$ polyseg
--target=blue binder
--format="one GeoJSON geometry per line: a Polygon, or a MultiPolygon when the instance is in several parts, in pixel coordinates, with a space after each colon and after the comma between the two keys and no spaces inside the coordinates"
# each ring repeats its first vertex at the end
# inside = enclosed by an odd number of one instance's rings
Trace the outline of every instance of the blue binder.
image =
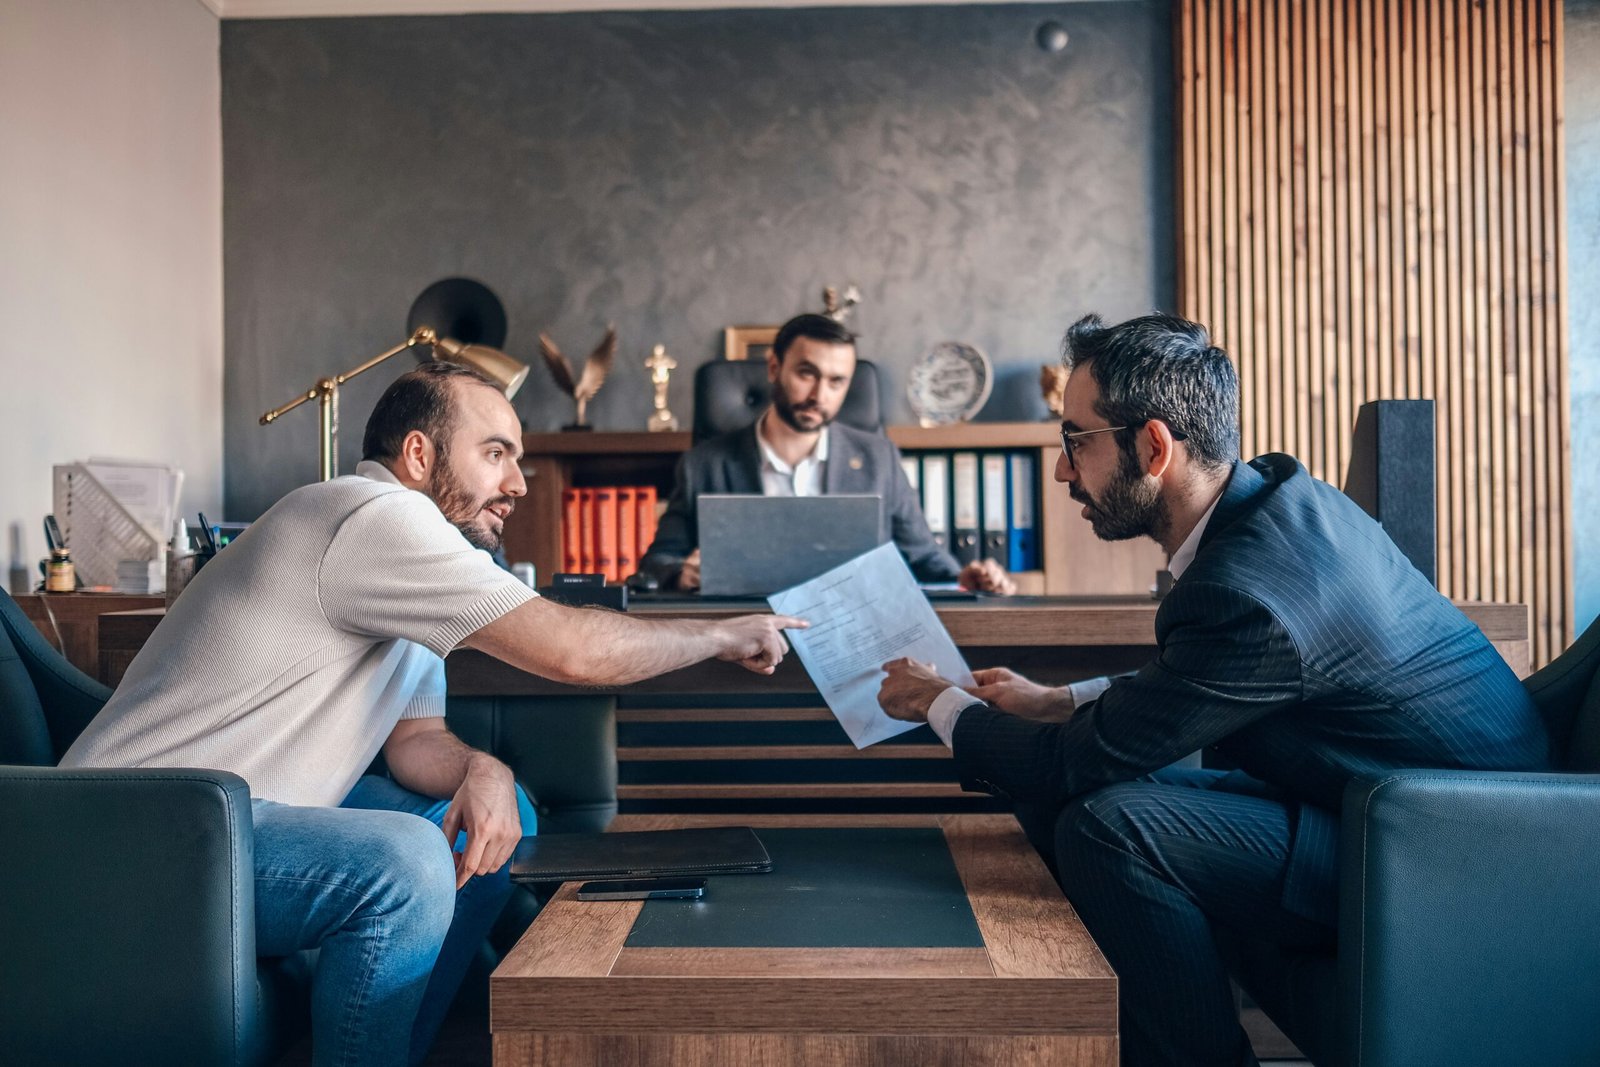
{"type": "Polygon", "coordinates": [[[1013,573],[1040,569],[1040,560],[1037,533],[1036,491],[1037,487],[1036,454],[1027,452],[1013,452],[1009,458],[1008,554],[1007,569],[1013,573]]]}

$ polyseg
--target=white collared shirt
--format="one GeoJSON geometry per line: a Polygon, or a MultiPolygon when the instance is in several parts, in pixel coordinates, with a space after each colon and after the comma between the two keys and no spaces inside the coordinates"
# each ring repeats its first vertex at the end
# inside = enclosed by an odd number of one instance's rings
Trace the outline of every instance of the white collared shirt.
{"type": "Polygon", "coordinates": [[[811,497],[823,495],[824,480],[829,450],[829,429],[825,425],[820,431],[813,450],[791,467],[778,456],[767,441],[764,432],[767,417],[774,415],[770,407],[757,425],[757,439],[762,458],[761,475],[763,495],[778,497],[811,497]]]}
{"type": "Polygon", "coordinates": [[[1189,567],[1198,551],[1199,543],[1221,496],[1220,491],[1218,496],[1207,509],[1189,535],[1169,560],[1168,569],[1173,581],[1177,581],[1189,567]]]}
{"type": "MultiPolygon", "coordinates": [[[[952,747],[953,729],[963,709],[981,701],[964,690],[953,686],[942,691],[934,700],[928,711],[928,724],[948,747],[952,747]]],[[[1221,496],[1221,490],[1213,501],[1189,535],[1170,559],[1168,569],[1174,582],[1178,580],[1194,560],[1200,541],[1221,496]]],[[[1095,699],[1111,685],[1111,678],[1097,677],[1072,683],[1065,687],[1075,708],[1095,699]]]]}

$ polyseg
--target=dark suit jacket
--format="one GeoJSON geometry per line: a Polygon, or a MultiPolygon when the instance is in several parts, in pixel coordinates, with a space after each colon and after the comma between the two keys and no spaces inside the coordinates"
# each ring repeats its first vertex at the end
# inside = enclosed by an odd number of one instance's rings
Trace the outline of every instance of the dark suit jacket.
{"type": "Polygon", "coordinates": [[[1235,466],[1191,564],[1156,614],[1157,658],[1060,724],[1035,724],[979,704],[962,711],[953,735],[954,756],[964,786],[1053,807],[1107,784],[1136,778],[1208,746],[1245,772],[1272,785],[1299,818],[1283,896],[1288,910],[1332,924],[1336,917],[1337,814],[1345,785],[1354,777],[1410,767],[1532,770],[1550,766],[1546,731],[1526,691],[1483,634],[1423,578],[1375,522],[1339,491],[1311,477],[1291,456],[1269,455],[1235,466]]]}
{"type": "MultiPolygon", "coordinates": [[[[961,570],[952,556],[936,544],[900,463],[901,454],[888,438],[835,422],[829,426],[829,452],[824,478],[824,491],[829,494],[878,494],[883,498],[891,537],[916,577],[923,582],[954,582],[961,570]]],[[[641,570],[668,587],[674,583],[687,555],[698,546],[697,501],[700,494],[761,494],[761,459],[755,424],[703,442],[684,455],[678,467],[675,487],[652,543],[640,563],[641,570]]]]}

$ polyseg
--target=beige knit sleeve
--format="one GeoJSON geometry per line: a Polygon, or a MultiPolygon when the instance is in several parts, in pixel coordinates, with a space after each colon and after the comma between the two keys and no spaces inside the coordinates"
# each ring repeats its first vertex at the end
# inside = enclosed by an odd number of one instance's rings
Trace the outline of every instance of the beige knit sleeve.
{"type": "Polygon", "coordinates": [[[442,658],[468,636],[536,595],[515,577],[497,566],[486,552],[472,547],[425,494],[398,488],[360,505],[343,523],[323,556],[318,576],[318,599],[330,624],[344,631],[379,638],[401,638],[417,642],[442,658]]]}

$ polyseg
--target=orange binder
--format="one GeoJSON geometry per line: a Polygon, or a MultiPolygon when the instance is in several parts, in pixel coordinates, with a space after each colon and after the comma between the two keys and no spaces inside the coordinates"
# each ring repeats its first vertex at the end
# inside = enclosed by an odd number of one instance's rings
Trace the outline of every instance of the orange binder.
{"type": "Polygon", "coordinates": [[[617,508],[616,491],[614,487],[602,487],[594,490],[595,500],[593,527],[595,541],[593,567],[592,573],[603,574],[609,582],[618,582],[617,561],[617,508]]]}
{"type": "Polygon", "coordinates": [[[563,491],[563,515],[561,531],[561,571],[568,573],[579,573],[581,566],[581,501],[580,490],[569,488],[563,491]]]}
{"type": "Polygon", "coordinates": [[[579,489],[579,509],[578,566],[575,573],[594,573],[594,545],[595,489],[579,489]]]}
{"type": "Polygon", "coordinates": [[[657,490],[652,486],[636,487],[637,531],[637,552],[640,562],[647,553],[655,538],[657,519],[657,490]]]}
{"type": "Polygon", "coordinates": [[[636,571],[638,558],[637,541],[638,527],[637,504],[637,491],[635,487],[620,487],[616,489],[617,513],[617,566],[617,580],[624,580],[636,571]]]}

